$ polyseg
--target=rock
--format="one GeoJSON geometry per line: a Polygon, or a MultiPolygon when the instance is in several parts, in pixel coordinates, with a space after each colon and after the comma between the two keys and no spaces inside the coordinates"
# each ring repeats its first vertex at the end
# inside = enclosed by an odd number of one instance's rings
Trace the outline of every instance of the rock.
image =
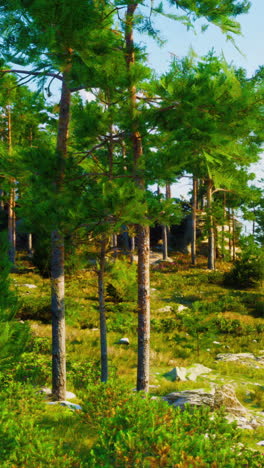
{"type": "Polygon", "coordinates": [[[215,388],[214,403],[214,408],[216,409],[220,408],[224,406],[227,412],[232,415],[238,417],[247,417],[248,413],[246,409],[239,401],[236,396],[234,388],[228,384],[223,386],[215,388]]]}
{"type": "Polygon", "coordinates": [[[26,287],[30,289],[38,288],[37,287],[37,286],[33,284],[23,284],[22,286],[26,287]]]}
{"type": "Polygon", "coordinates": [[[201,375],[206,374],[212,371],[211,369],[206,367],[201,364],[194,364],[194,365],[188,368],[181,367],[177,367],[173,368],[170,372],[166,373],[164,376],[165,377],[172,381],[181,380],[179,381],[184,381],[189,380],[194,381],[198,378],[197,377],[201,375]]]}
{"type": "Polygon", "coordinates": [[[187,376],[186,374],[187,380],[195,381],[196,380],[198,376],[210,373],[213,370],[201,364],[195,364],[188,368],[187,369],[187,376]]]}
{"type": "MultiPolygon", "coordinates": [[[[51,389],[47,387],[44,387],[40,389],[40,393],[42,393],[46,395],[46,396],[50,396],[52,395],[52,391],[51,389]]],[[[70,400],[71,399],[77,398],[76,397],[76,396],[73,392],[67,391],[66,392],[66,398],[70,400]]]]}
{"type": "Polygon", "coordinates": [[[259,365],[264,365],[264,360],[263,356],[257,357],[254,354],[250,353],[239,353],[235,354],[229,353],[225,353],[227,354],[219,354],[215,357],[218,361],[227,362],[238,362],[241,364],[247,365],[251,367],[258,368],[260,368],[259,365]]]}
{"type": "Polygon", "coordinates": [[[213,341],[213,344],[220,345],[221,345],[221,343],[217,341],[213,341]]]}
{"type": "Polygon", "coordinates": [[[214,394],[212,393],[206,392],[202,389],[198,389],[194,390],[188,390],[180,392],[174,392],[167,395],[162,399],[170,404],[175,407],[179,407],[184,408],[185,405],[188,404],[192,406],[200,406],[204,405],[208,406],[213,409],[214,405],[214,394]]]}
{"type": "Polygon", "coordinates": [[[188,307],[181,304],[178,306],[178,312],[183,312],[184,310],[188,310],[188,307]]]}
{"type": "Polygon", "coordinates": [[[173,310],[172,306],[168,306],[170,305],[164,307],[159,309],[158,308],[158,312],[171,312],[173,310]]]}
{"type": "Polygon", "coordinates": [[[72,410],[82,410],[82,407],[80,405],[72,403],[73,402],[63,401],[55,401],[47,402],[47,404],[51,405],[55,405],[60,404],[58,405],[63,406],[67,407],[72,410]]]}
{"type": "Polygon", "coordinates": [[[69,408],[69,409],[76,410],[82,410],[82,407],[80,405],[76,404],[73,403],[65,400],[66,401],[61,401],[58,403],[62,406],[65,406],[69,408]]]}
{"type": "Polygon", "coordinates": [[[176,367],[172,369],[172,370],[165,374],[164,375],[168,380],[173,381],[179,380],[184,381],[186,380],[187,369],[183,367],[176,367]]]}
{"type": "Polygon", "coordinates": [[[129,339],[126,337],[124,337],[120,339],[117,343],[118,344],[122,344],[129,345],[129,339]]]}
{"type": "Polygon", "coordinates": [[[264,441],[260,441],[256,443],[256,445],[263,446],[264,446],[264,441]]]}

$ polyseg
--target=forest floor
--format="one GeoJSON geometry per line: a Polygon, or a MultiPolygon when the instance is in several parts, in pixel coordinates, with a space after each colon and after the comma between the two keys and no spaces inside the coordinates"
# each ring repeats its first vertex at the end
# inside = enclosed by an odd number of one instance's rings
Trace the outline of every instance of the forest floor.
{"type": "MultiPolygon", "coordinates": [[[[171,392],[202,388],[208,391],[213,385],[233,384],[239,401],[253,414],[259,414],[264,411],[264,373],[261,367],[248,365],[243,362],[221,362],[215,358],[220,353],[252,353],[258,357],[264,354],[264,297],[260,288],[236,289],[224,286],[223,274],[230,269],[230,263],[218,262],[216,271],[207,270],[205,257],[198,257],[197,267],[191,267],[188,255],[170,254],[171,262],[160,262],[157,254],[151,265],[151,341],[150,364],[150,393],[154,396],[164,396],[171,392]],[[166,374],[176,367],[188,367],[195,363],[201,363],[213,371],[192,381],[174,381],[166,374]]],[[[92,265],[66,277],[66,301],[68,390],[78,395],[74,402],[82,404],[83,391],[92,379],[98,377],[100,356],[98,303],[97,298],[97,273],[92,265]]],[[[51,324],[50,309],[50,283],[48,278],[42,278],[28,260],[21,255],[16,272],[11,275],[21,300],[17,319],[29,323],[34,337],[34,349],[24,353],[20,361],[24,379],[40,387],[51,387],[50,364],[51,324]]],[[[106,305],[108,329],[108,345],[110,372],[111,377],[122,379],[131,390],[135,387],[137,359],[137,320],[136,305],[134,301],[126,301],[135,285],[128,284],[124,276],[116,279],[120,288],[116,288],[111,271],[107,271],[106,284],[113,284],[108,290],[106,305]],[[129,338],[129,345],[117,344],[121,337],[129,338]]],[[[46,424],[53,424],[52,418],[57,418],[57,424],[64,426],[66,440],[74,438],[75,444],[80,445],[80,431],[73,425],[65,430],[65,418],[58,407],[53,414],[54,409],[48,408],[46,424]]],[[[264,426],[253,430],[244,430],[243,440],[250,448],[264,450],[255,443],[264,440],[264,426]]],[[[82,449],[92,446],[95,437],[91,430],[82,428],[82,449]]]]}

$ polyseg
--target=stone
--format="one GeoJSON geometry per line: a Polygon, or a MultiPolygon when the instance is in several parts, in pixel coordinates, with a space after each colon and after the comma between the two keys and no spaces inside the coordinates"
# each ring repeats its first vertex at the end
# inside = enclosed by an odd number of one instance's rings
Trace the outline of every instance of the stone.
{"type": "Polygon", "coordinates": [[[72,410],[82,410],[82,407],[80,405],[76,404],[73,403],[65,400],[66,401],[61,401],[58,403],[62,406],[65,406],[72,410]]]}
{"type": "Polygon", "coordinates": [[[172,370],[165,374],[164,375],[168,380],[173,381],[179,380],[184,381],[186,380],[187,369],[183,367],[174,367],[172,370]]]}
{"type": "Polygon", "coordinates": [[[252,360],[256,360],[256,357],[251,353],[239,353],[235,354],[229,353],[225,353],[227,354],[218,354],[216,357],[217,360],[225,362],[237,361],[252,360]]]}
{"type": "Polygon", "coordinates": [[[209,368],[201,364],[195,364],[188,368],[187,369],[187,374],[186,376],[187,380],[195,381],[199,375],[200,376],[212,372],[212,369],[209,368]]]}
{"type": "Polygon", "coordinates": [[[55,405],[60,404],[58,405],[63,406],[67,407],[72,410],[82,410],[82,407],[80,405],[69,402],[65,400],[66,401],[53,401],[45,402],[49,405],[55,405]]]}
{"type": "Polygon", "coordinates": [[[120,339],[117,343],[118,344],[122,344],[129,345],[129,339],[126,337],[124,337],[120,339]]]}
{"type": "Polygon", "coordinates": [[[214,394],[209,392],[205,392],[204,389],[196,389],[194,390],[188,390],[180,392],[174,392],[169,394],[164,397],[163,396],[163,400],[168,402],[170,404],[175,407],[179,407],[183,409],[186,404],[193,406],[200,406],[204,405],[208,406],[213,409],[214,405],[214,394]]]}
{"type": "Polygon", "coordinates": [[[213,344],[220,345],[221,345],[221,343],[217,341],[213,341],[213,344]]]}
{"type": "Polygon", "coordinates": [[[227,412],[232,415],[238,417],[247,417],[248,413],[246,409],[239,401],[236,396],[234,388],[228,384],[223,386],[215,388],[214,403],[214,408],[216,409],[220,408],[224,406],[227,412]]]}
{"type": "Polygon", "coordinates": [[[212,371],[211,369],[206,367],[201,364],[195,364],[188,368],[182,367],[175,367],[169,372],[163,375],[169,380],[174,381],[178,380],[183,381],[189,380],[194,381],[196,381],[197,377],[201,375],[206,374],[212,371]]]}
{"type": "Polygon", "coordinates": [[[22,286],[26,287],[30,289],[38,288],[37,287],[37,286],[33,284],[23,284],[22,286]]]}
{"type": "Polygon", "coordinates": [[[164,307],[159,309],[158,308],[158,312],[171,312],[173,310],[172,306],[168,306],[170,305],[164,307]]]}
{"type": "Polygon", "coordinates": [[[188,307],[181,304],[178,306],[178,312],[182,312],[189,309],[188,308],[188,307]]]}
{"type": "Polygon", "coordinates": [[[215,357],[218,361],[227,362],[238,362],[241,364],[256,368],[260,368],[259,364],[264,366],[264,360],[263,356],[257,357],[254,354],[250,353],[239,353],[235,354],[231,353],[227,353],[225,354],[219,354],[215,357]]]}
{"type": "MultiPolygon", "coordinates": [[[[52,391],[51,389],[47,387],[44,387],[40,389],[40,393],[42,393],[46,395],[46,396],[50,396],[52,395],[52,391]]],[[[73,392],[67,391],[66,392],[66,398],[70,400],[76,398],[76,396],[73,392]]]]}
{"type": "Polygon", "coordinates": [[[263,446],[264,446],[264,441],[260,441],[256,443],[256,445],[263,446]]]}

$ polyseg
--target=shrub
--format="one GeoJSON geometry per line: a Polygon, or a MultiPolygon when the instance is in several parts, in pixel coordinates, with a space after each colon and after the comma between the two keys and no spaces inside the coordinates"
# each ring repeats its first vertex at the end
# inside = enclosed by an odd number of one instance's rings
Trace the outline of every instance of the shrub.
{"type": "Polygon", "coordinates": [[[260,466],[264,456],[259,453],[247,450],[239,444],[240,434],[235,424],[229,424],[225,419],[222,412],[218,412],[211,416],[209,408],[205,407],[194,409],[186,408],[185,412],[179,409],[170,407],[164,402],[160,400],[151,400],[148,396],[140,394],[132,394],[119,384],[117,389],[113,384],[97,386],[88,397],[89,403],[85,408],[87,422],[97,418],[99,437],[92,450],[89,464],[90,468],[105,467],[147,468],[154,467],[182,467],[186,466],[201,467],[236,467],[238,458],[241,466],[260,466]]]}
{"type": "Polygon", "coordinates": [[[244,244],[242,247],[242,252],[239,259],[236,260],[231,270],[225,273],[224,278],[224,284],[239,288],[246,288],[255,285],[255,284],[263,281],[264,275],[264,255],[263,250],[257,245],[253,242],[251,238],[247,238],[244,242],[244,244]]]}
{"type": "Polygon", "coordinates": [[[129,265],[124,261],[117,259],[115,262],[108,266],[108,277],[106,290],[108,295],[113,302],[134,301],[136,298],[137,291],[136,272],[136,265],[129,265]]]}

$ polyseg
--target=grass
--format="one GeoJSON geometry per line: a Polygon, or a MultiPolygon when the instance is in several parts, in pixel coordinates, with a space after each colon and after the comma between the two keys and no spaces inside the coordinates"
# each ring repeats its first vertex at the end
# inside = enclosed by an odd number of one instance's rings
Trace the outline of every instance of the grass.
{"type": "MultiPolygon", "coordinates": [[[[157,267],[151,270],[151,288],[155,289],[151,294],[151,314],[152,318],[150,368],[150,384],[157,387],[151,389],[151,394],[161,396],[174,391],[197,388],[209,389],[211,381],[221,384],[231,381],[235,384],[242,403],[252,409],[256,408],[260,411],[264,409],[263,388],[252,385],[256,382],[264,385],[263,370],[232,363],[217,362],[215,358],[218,353],[233,352],[251,352],[258,355],[260,349],[264,349],[264,319],[261,315],[261,307],[263,296],[260,290],[252,288],[242,292],[224,287],[221,281],[223,272],[228,270],[230,264],[222,263],[217,272],[207,272],[204,259],[200,257],[197,268],[190,268],[188,257],[176,255],[174,261],[181,260],[174,271],[163,271],[157,267]],[[177,311],[179,305],[186,305],[189,309],[196,300],[206,305],[208,312],[208,318],[216,317],[227,320],[227,325],[238,323],[239,327],[228,332],[217,331],[202,345],[198,357],[192,333],[183,324],[181,315],[177,311]],[[169,382],[163,374],[178,366],[188,366],[198,361],[214,370],[207,378],[200,378],[195,382],[169,382]],[[169,305],[172,309],[163,313],[158,310],[169,305]],[[249,388],[250,398],[246,395],[249,388]],[[217,340],[220,344],[212,343],[217,340]]],[[[87,385],[85,365],[90,363],[94,370],[98,371],[100,358],[99,323],[97,300],[97,277],[92,266],[66,278],[67,355],[69,368],[80,362],[80,380],[69,377],[68,388],[78,394],[83,392],[82,381],[87,385]]],[[[50,376],[45,369],[50,359],[49,355],[51,331],[49,303],[50,299],[50,287],[49,280],[41,277],[27,265],[27,271],[21,262],[20,269],[11,275],[22,304],[17,318],[30,321],[32,333],[37,340],[39,366],[44,369],[36,381],[39,386],[50,386],[50,376]],[[27,288],[24,284],[35,284],[36,288],[27,288]]],[[[108,328],[108,343],[110,374],[126,382],[131,391],[135,386],[137,359],[137,318],[135,302],[114,303],[109,296],[106,304],[108,328]],[[129,346],[118,345],[117,341],[123,336],[127,336],[130,342],[129,346]]],[[[93,443],[96,438],[92,429],[84,425],[67,410],[58,407],[54,409],[47,406],[39,424],[46,426],[56,424],[59,435],[61,431],[66,444],[73,445],[81,452],[85,452],[93,443]]],[[[257,440],[263,440],[261,428],[247,436],[248,444],[254,447],[257,440]]]]}

